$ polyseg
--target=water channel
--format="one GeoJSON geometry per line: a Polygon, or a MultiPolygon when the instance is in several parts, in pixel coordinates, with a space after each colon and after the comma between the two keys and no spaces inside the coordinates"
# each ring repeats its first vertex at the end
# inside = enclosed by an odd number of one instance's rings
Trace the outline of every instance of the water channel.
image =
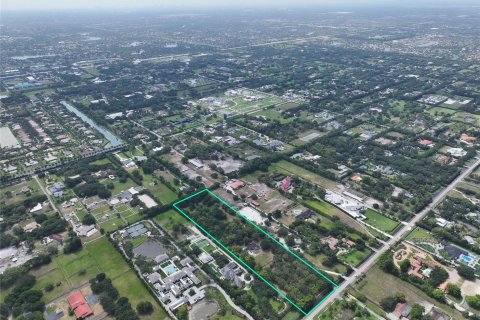
{"type": "Polygon", "coordinates": [[[76,114],[80,119],[94,128],[102,134],[109,142],[106,147],[113,147],[122,144],[123,142],[121,139],[116,136],[111,132],[105,128],[97,124],[90,118],[85,114],[80,111],[76,108],[67,102],[65,101],[61,101],[61,104],[67,108],[70,111],[76,114]]]}

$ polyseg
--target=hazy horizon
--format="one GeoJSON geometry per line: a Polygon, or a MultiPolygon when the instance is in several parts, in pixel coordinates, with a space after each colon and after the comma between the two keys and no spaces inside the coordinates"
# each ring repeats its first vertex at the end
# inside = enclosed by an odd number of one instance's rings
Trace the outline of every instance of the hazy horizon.
{"type": "Polygon", "coordinates": [[[231,1],[207,0],[198,1],[192,0],[138,0],[134,1],[94,0],[73,1],[49,0],[40,1],[32,0],[2,0],[1,7],[1,11],[44,11],[106,9],[145,9],[149,8],[166,9],[200,9],[223,8],[249,8],[274,7],[278,8],[285,7],[346,7],[375,6],[382,7],[397,6],[401,7],[416,6],[431,6],[474,5],[478,3],[473,0],[392,0],[385,1],[371,0],[260,0],[253,0],[231,1]]]}

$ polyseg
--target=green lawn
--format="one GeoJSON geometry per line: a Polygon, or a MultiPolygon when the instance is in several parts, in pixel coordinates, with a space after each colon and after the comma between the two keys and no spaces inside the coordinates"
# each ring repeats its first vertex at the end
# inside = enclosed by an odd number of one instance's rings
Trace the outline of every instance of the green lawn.
{"type": "Polygon", "coordinates": [[[354,267],[358,266],[370,253],[371,251],[367,248],[361,251],[356,249],[351,250],[347,253],[341,254],[338,256],[339,260],[345,262],[351,266],[354,267]]]}
{"type": "Polygon", "coordinates": [[[135,248],[139,246],[147,240],[147,236],[146,235],[142,235],[132,240],[131,241],[133,245],[134,249],[135,248]]]}
{"type": "Polygon", "coordinates": [[[117,230],[127,225],[125,223],[122,219],[118,218],[113,218],[99,224],[101,228],[102,228],[106,231],[104,232],[112,232],[117,230]]]}
{"type": "Polygon", "coordinates": [[[187,227],[192,224],[184,217],[184,216],[174,209],[171,209],[154,217],[154,221],[156,221],[160,226],[168,231],[172,231],[172,226],[175,222],[176,223],[182,224],[187,227]]]}
{"type": "Polygon", "coordinates": [[[450,109],[441,107],[432,107],[434,108],[430,108],[427,112],[431,115],[433,116],[438,115],[448,115],[453,114],[458,111],[450,109]]]}
{"type": "Polygon", "coordinates": [[[406,240],[408,240],[412,242],[425,242],[438,243],[438,241],[431,233],[426,230],[419,227],[417,227],[411,232],[410,232],[406,238],[406,240]]]}
{"type": "Polygon", "coordinates": [[[364,214],[367,218],[365,222],[385,232],[392,232],[399,224],[399,222],[397,222],[387,217],[382,215],[375,211],[371,209],[367,209],[364,213],[364,214]]]}
{"type": "Polygon", "coordinates": [[[138,186],[134,181],[129,178],[127,180],[125,183],[121,183],[117,178],[114,180],[107,179],[101,183],[105,185],[113,182],[114,187],[111,191],[112,195],[116,195],[123,191],[124,191],[132,187],[134,187],[138,186]]]}
{"type": "Polygon", "coordinates": [[[159,199],[163,204],[168,204],[173,202],[178,199],[177,193],[171,190],[165,185],[161,183],[159,179],[156,178],[151,175],[143,175],[144,178],[143,183],[144,187],[153,193],[155,197],[159,199]],[[152,185],[153,181],[156,184],[152,185]]]}
{"type": "Polygon", "coordinates": [[[321,186],[325,188],[331,188],[336,189],[336,183],[333,181],[316,174],[301,167],[287,161],[282,160],[269,166],[269,171],[273,172],[282,173],[287,175],[291,175],[299,177],[310,182],[321,186]]]}
{"type": "Polygon", "coordinates": [[[103,165],[111,163],[111,161],[109,159],[105,158],[101,159],[100,159],[90,163],[92,165],[103,165]]]}
{"type": "MultiPolygon", "coordinates": [[[[363,234],[368,235],[360,224],[360,223],[338,208],[324,201],[316,200],[307,200],[302,202],[307,206],[322,214],[332,217],[334,216],[339,218],[343,223],[352,228],[363,234]]],[[[361,237],[358,234],[349,232],[349,234],[353,239],[357,239],[361,237]]],[[[321,220],[325,222],[325,219],[321,220]]]]}
{"type": "Polygon", "coordinates": [[[289,312],[285,314],[285,316],[281,319],[284,320],[297,320],[301,318],[299,314],[299,313],[293,311],[289,311],[289,312]]]}

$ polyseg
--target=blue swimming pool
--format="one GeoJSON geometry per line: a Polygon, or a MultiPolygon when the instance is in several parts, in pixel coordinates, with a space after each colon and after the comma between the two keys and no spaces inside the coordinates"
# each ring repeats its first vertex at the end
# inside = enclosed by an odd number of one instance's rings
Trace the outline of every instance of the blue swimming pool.
{"type": "Polygon", "coordinates": [[[463,260],[469,263],[470,262],[474,259],[473,258],[467,255],[462,254],[459,256],[459,260],[463,260]]]}
{"type": "Polygon", "coordinates": [[[178,270],[174,265],[170,265],[168,266],[163,269],[167,275],[170,275],[177,272],[178,270]]]}

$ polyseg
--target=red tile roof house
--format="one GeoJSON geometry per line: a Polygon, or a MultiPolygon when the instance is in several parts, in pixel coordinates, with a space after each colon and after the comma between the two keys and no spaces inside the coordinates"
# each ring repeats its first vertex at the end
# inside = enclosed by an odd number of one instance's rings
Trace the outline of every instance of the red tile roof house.
{"type": "Polygon", "coordinates": [[[66,298],[77,319],[83,319],[91,315],[93,315],[93,311],[91,309],[80,291],[77,291],[66,298]]]}
{"type": "Polygon", "coordinates": [[[426,146],[428,146],[432,145],[433,142],[431,140],[425,139],[423,139],[419,141],[419,144],[426,146]]]}
{"type": "Polygon", "coordinates": [[[323,239],[322,242],[328,245],[331,250],[336,250],[337,246],[339,242],[339,240],[333,237],[328,237],[327,239],[323,239]]]}
{"type": "Polygon", "coordinates": [[[280,183],[280,189],[284,192],[288,192],[290,189],[292,185],[291,177],[290,176],[286,176],[280,183]]]}
{"type": "Polygon", "coordinates": [[[257,201],[253,200],[250,202],[253,206],[258,207],[259,205],[259,203],[257,201]]]}
{"type": "Polygon", "coordinates": [[[362,181],[362,177],[358,175],[356,175],[352,177],[351,180],[357,183],[360,183],[362,181]]]}
{"type": "Polygon", "coordinates": [[[239,181],[236,181],[230,184],[229,187],[234,190],[236,190],[244,186],[245,185],[243,181],[241,180],[237,180],[239,181]]]}
{"type": "Polygon", "coordinates": [[[420,273],[419,272],[422,266],[422,262],[424,261],[420,261],[414,258],[410,258],[410,260],[409,261],[411,266],[409,272],[408,270],[408,275],[412,275],[423,280],[426,277],[420,273]]]}
{"type": "Polygon", "coordinates": [[[468,144],[472,144],[476,142],[476,138],[472,136],[466,135],[468,134],[463,133],[462,135],[461,133],[460,139],[463,143],[464,142],[468,144]]]}

